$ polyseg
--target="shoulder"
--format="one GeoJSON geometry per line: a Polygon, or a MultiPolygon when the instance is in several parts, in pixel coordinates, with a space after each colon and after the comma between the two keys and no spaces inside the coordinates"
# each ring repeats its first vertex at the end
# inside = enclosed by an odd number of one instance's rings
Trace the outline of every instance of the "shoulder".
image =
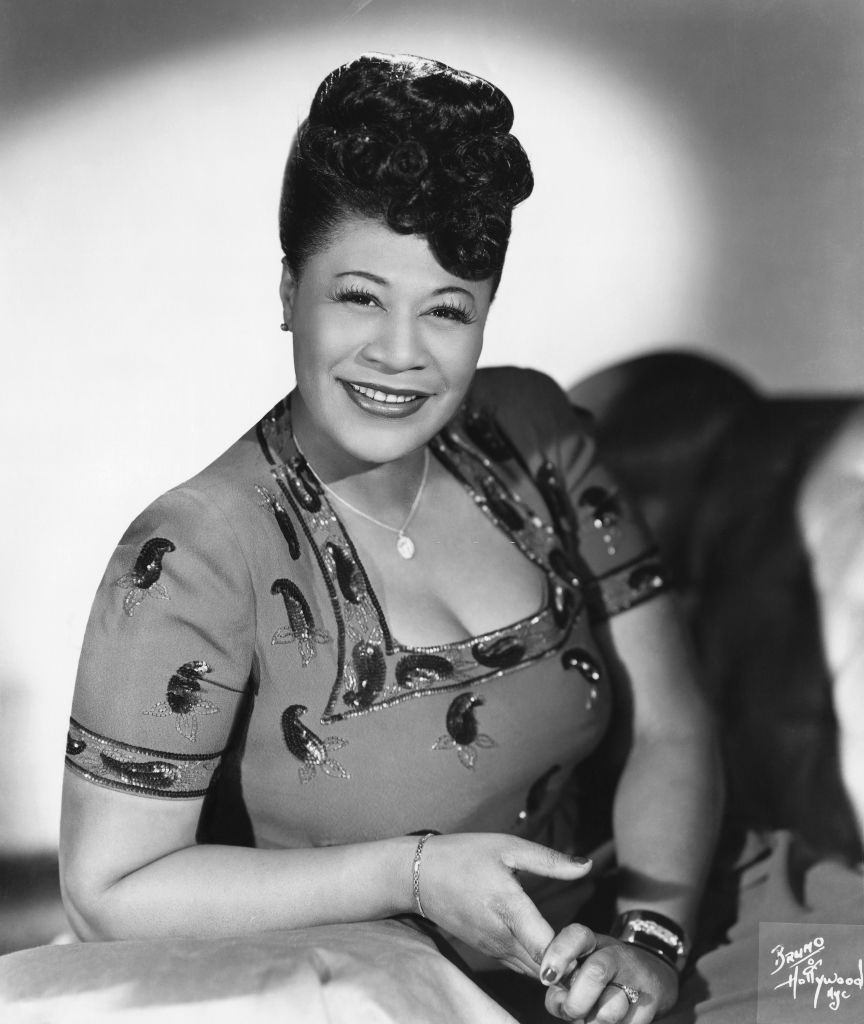
{"type": "Polygon", "coordinates": [[[194,543],[200,549],[216,543],[225,556],[230,548],[243,548],[245,539],[254,533],[260,516],[260,488],[266,486],[269,480],[269,465],[263,455],[253,427],[210,464],[190,478],[159,495],[138,514],[123,535],[120,545],[133,542],[142,535],[173,531],[175,535],[194,543]]]}
{"type": "Polygon", "coordinates": [[[525,449],[535,449],[557,462],[563,450],[593,448],[593,418],[587,411],[572,404],[566,393],[553,378],[537,370],[507,366],[483,368],[477,371],[468,396],[468,405],[493,416],[507,434],[526,455],[531,453],[525,449]]]}
{"type": "Polygon", "coordinates": [[[548,375],[535,369],[510,366],[481,367],[476,373],[471,388],[471,394],[483,400],[487,404],[494,401],[505,401],[509,398],[518,398],[522,401],[566,400],[566,396],[558,384],[548,375]]]}

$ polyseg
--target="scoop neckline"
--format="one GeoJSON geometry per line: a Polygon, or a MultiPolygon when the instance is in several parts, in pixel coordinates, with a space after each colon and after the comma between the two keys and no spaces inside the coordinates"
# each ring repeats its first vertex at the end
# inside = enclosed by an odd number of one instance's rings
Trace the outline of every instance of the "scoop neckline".
{"type": "MultiPolygon", "coordinates": [[[[512,542],[523,557],[537,567],[543,575],[544,584],[539,606],[535,611],[512,622],[487,631],[457,640],[428,645],[410,645],[401,642],[392,630],[361,558],[342,521],[336,516],[344,536],[349,540],[356,559],[369,588],[370,596],[378,609],[382,625],[390,637],[394,652],[409,654],[434,654],[460,649],[468,649],[504,634],[512,635],[524,631],[539,622],[548,615],[551,607],[549,570],[532,559],[523,546],[501,521],[488,514],[482,506],[478,510],[512,542]]],[[[477,507],[476,492],[457,478],[457,482],[475,499],[474,503],[477,507]]],[[[439,458],[445,469],[455,478],[451,468],[439,458]]],[[[328,500],[328,507],[336,514],[328,500]]],[[[437,454],[434,450],[430,453],[437,458],[437,454]]],[[[432,442],[426,442],[428,448],[432,442]]]]}
{"type": "MultiPolygon", "coordinates": [[[[293,455],[300,458],[315,479],[319,489],[319,498],[333,517],[361,574],[371,602],[374,607],[383,633],[393,653],[409,654],[435,654],[462,649],[468,649],[503,635],[523,633],[549,616],[552,607],[551,592],[554,576],[549,567],[531,554],[518,536],[500,519],[493,514],[481,496],[457,470],[454,461],[447,456],[447,446],[441,437],[458,418],[464,407],[460,407],[454,417],[423,446],[464,489],[484,516],[515,545],[520,554],[541,571],[545,584],[538,608],[522,618],[487,631],[457,640],[419,646],[402,643],[392,631],[383,606],[349,531],[330,500],[326,489],[309,461],[300,449],[293,432],[291,398],[290,392],[283,401],[287,426],[284,435],[293,455]]],[[[532,528],[538,531],[544,529],[551,531],[551,526],[526,505],[518,495],[507,488],[508,496],[517,503],[524,506],[527,521],[540,523],[532,528]]],[[[288,463],[285,451],[279,451],[278,456],[284,466],[288,463]]],[[[481,459],[487,472],[492,473],[492,468],[486,459],[481,459]]],[[[493,474],[500,484],[501,478],[493,474]]]]}

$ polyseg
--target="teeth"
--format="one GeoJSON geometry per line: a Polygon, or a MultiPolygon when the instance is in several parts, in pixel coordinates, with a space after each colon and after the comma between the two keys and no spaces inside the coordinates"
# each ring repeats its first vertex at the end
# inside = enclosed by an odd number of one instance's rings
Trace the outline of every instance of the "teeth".
{"type": "Polygon", "coordinates": [[[389,404],[404,404],[415,400],[419,396],[413,395],[399,395],[391,394],[365,387],[349,382],[351,388],[355,391],[369,398],[382,403],[389,404]]]}

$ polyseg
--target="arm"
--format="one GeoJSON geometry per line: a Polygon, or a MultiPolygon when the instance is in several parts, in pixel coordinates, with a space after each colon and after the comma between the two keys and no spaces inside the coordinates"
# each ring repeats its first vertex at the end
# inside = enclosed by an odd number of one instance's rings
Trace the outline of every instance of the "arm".
{"type": "Polygon", "coordinates": [[[65,903],[75,930],[85,939],[140,938],[183,935],[212,936],[247,934],[277,928],[295,928],[315,924],[375,919],[412,910],[411,864],[417,838],[409,836],[369,843],[320,849],[270,850],[196,844],[195,834],[203,801],[199,799],[168,800],[135,796],[99,787],[67,772],[64,789],[61,835],[61,876],[65,903]]]}
{"type": "MultiPolygon", "coordinates": [[[[61,878],[64,900],[73,926],[82,938],[93,940],[171,936],[223,936],[332,923],[371,920],[414,911],[412,866],[418,841],[415,835],[327,848],[265,850],[194,843],[201,801],[152,799],[106,790],[67,772],[61,834],[61,878]]],[[[542,953],[553,933],[515,879],[517,869],[573,881],[587,873],[591,865],[514,837],[493,834],[435,836],[427,842],[420,874],[424,910],[448,931],[515,970],[536,976],[542,953]]]]}
{"type": "Polygon", "coordinates": [[[620,873],[618,911],[640,908],[656,910],[678,922],[689,936],[693,935],[698,907],[720,824],[722,797],[719,751],[706,703],[695,683],[696,674],[688,640],[672,597],[663,595],[611,619],[605,635],[617,685],[619,709],[629,716],[632,737],[630,751],[616,793],[613,818],[620,873]]]}
{"type": "MultiPolygon", "coordinates": [[[[722,801],[718,753],[706,705],[695,684],[694,660],[674,600],[663,592],[667,581],[641,516],[615,478],[596,457],[590,418],[561,406],[556,413],[557,460],[564,477],[573,514],[573,556],[579,566],[583,592],[600,626],[595,631],[604,651],[616,687],[615,721],[628,734],[628,756],[614,798],[613,820],[620,873],[618,910],[643,909],[666,914],[691,934],[718,828],[722,801]]],[[[645,1024],[675,1003],[678,981],[673,969],[641,949],[573,924],[561,932],[547,950],[542,966],[547,982],[562,978],[580,964],[568,986],[554,985],[547,994],[547,1009],[559,1016],[581,1017],[602,1006],[611,1020],[622,1019],[631,1009],[622,991],[608,986],[610,982],[631,985],[643,994],[632,1018],[634,1024],[645,1024]]]]}
{"type": "MultiPolygon", "coordinates": [[[[706,704],[694,683],[695,669],[684,629],[671,596],[662,595],[614,617],[600,634],[616,679],[618,712],[630,727],[631,745],[615,796],[613,819],[619,870],[618,910],[642,909],[656,911],[678,922],[691,937],[720,821],[722,801],[718,748],[706,704]]],[[[640,993],[634,1023],[646,1024],[676,1003],[678,987],[676,972],[650,953],[574,924],[560,933],[547,950],[540,970],[551,968],[557,978],[576,968],[568,987],[554,985],[547,994],[547,1009],[565,1019],[576,1019],[603,1004],[617,1021],[630,1007],[617,983],[628,985],[640,993]]]]}

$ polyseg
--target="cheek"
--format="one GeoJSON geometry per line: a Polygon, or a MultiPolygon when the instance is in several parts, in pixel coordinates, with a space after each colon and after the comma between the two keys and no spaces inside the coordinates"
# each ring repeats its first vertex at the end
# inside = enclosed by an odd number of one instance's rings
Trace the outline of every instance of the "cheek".
{"type": "Polygon", "coordinates": [[[298,380],[307,379],[326,371],[343,356],[350,341],[342,323],[324,315],[303,317],[295,322],[293,336],[294,365],[298,380]]]}
{"type": "Polygon", "coordinates": [[[448,381],[454,388],[467,387],[475,372],[482,349],[483,338],[482,331],[478,334],[460,339],[442,350],[439,354],[438,364],[448,381]]]}

